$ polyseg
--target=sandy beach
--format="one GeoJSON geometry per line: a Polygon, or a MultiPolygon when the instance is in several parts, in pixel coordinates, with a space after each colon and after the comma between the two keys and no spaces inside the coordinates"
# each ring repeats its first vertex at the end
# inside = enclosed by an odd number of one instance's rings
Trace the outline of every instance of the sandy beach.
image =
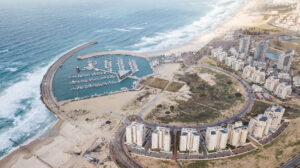
{"type": "Polygon", "coordinates": [[[261,1],[255,0],[250,0],[244,4],[235,14],[226,21],[220,25],[213,29],[204,32],[187,43],[180,46],[173,47],[169,49],[162,51],[151,53],[149,54],[152,55],[160,55],[164,54],[169,55],[173,54],[178,55],[184,52],[194,51],[195,52],[199,50],[208,43],[215,38],[221,37],[222,36],[228,31],[234,28],[242,28],[258,26],[263,24],[267,22],[263,19],[263,15],[256,10],[260,7],[261,7],[262,3],[261,1]]]}
{"type": "MultiPolygon", "coordinates": [[[[137,112],[145,104],[138,104],[136,110],[131,110],[127,107],[144,91],[136,91],[132,92],[127,92],[101,97],[67,103],[61,106],[61,109],[65,110],[70,119],[66,121],[58,121],[52,130],[48,132],[44,135],[25,146],[25,148],[19,148],[1,160],[0,161],[0,167],[15,168],[19,168],[28,167],[32,168],[63,167],[72,167],[76,168],[87,167],[96,167],[90,163],[86,157],[83,157],[86,151],[91,151],[97,147],[97,144],[102,144],[99,150],[102,151],[95,157],[100,158],[101,165],[96,165],[100,167],[118,167],[106,156],[109,156],[109,143],[113,140],[115,132],[122,123],[123,117],[137,112]]],[[[172,48],[166,51],[161,51],[161,53],[168,54],[176,53],[177,54],[189,51],[196,51],[208,43],[213,39],[222,35],[227,31],[233,28],[240,28],[260,25],[264,23],[263,19],[263,15],[254,12],[259,5],[257,0],[249,0],[236,14],[223,24],[212,30],[203,33],[186,44],[172,48]]],[[[171,67],[171,69],[177,69],[180,65],[166,65],[171,67]]],[[[168,70],[168,67],[163,68],[168,70]]],[[[169,74],[165,76],[170,76],[169,74]]]]}

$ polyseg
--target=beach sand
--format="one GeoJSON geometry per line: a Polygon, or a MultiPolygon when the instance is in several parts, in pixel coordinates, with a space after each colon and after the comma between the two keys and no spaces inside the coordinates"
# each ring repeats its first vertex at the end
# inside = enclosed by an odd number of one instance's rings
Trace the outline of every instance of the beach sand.
{"type": "MultiPolygon", "coordinates": [[[[132,101],[141,92],[127,92],[113,95],[79,101],[72,102],[64,104],[62,107],[73,120],[67,121],[59,121],[52,130],[29,144],[24,146],[31,152],[29,152],[23,148],[20,148],[10,154],[0,161],[0,167],[22,168],[27,167],[33,168],[36,167],[40,168],[49,167],[45,162],[54,167],[94,167],[82,154],[84,151],[89,150],[94,147],[101,138],[105,144],[101,149],[100,155],[97,155],[97,158],[105,159],[109,154],[109,151],[107,143],[114,138],[114,133],[116,130],[123,122],[122,116],[131,114],[136,112],[138,109],[134,111],[122,110],[122,108],[132,101]],[[79,115],[75,115],[70,111],[79,110],[86,110],[86,113],[79,115]],[[77,153],[75,152],[81,153],[81,157],[73,153],[77,153]],[[106,124],[106,121],[110,121],[110,124],[106,124]]],[[[258,4],[256,0],[250,0],[230,19],[223,24],[212,30],[205,32],[188,43],[162,52],[166,54],[175,53],[179,53],[189,51],[196,51],[208,43],[214,38],[221,36],[227,31],[233,28],[237,28],[248,27],[263,24],[263,16],[256,13],[254,11],[258,4]]],[[[98,167],[104,167],[105,164],[108,167],[116,167],[113,161],[108,160],[98,167]]],[[[174,66],[175,65],[167,65],[163,68],[168,70],[168,66],[173,70],[178,68],[178,65],[174,66]]]]}
{"type": "Polygon", "coordinates": [[[262,6],[261,5],[262,1],[254,0],[249,0],[246,4],[241,7],[241,9],[236,12],[230,19],[213,29],[204,32],[187,43],[180,46],[173,47],[169,49],[162,51],[151,53],[149,54],[152,55],[170,55],[172,54],[179,55],[184,52],[188,52],[191,51],[196,52],[206,45],[212,40],[219,37],[223,36],[226,32],[234,28],[244,28],[258,26],[265,24],[267,21],[263,19],[264,17],[261,13],[256,10],[257,9],[262,6]]]}

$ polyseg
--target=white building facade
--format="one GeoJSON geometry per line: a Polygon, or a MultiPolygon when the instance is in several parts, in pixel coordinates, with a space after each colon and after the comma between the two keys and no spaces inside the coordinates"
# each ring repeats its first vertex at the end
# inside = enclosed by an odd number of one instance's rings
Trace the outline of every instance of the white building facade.
{"type": "Polygon", "coordinates": [[[126,127],[126,144],[130,145],[135,144],[136,146],[136,148],[142,148],[144,140],[144,124],[139,123],[135,122],[132,122],[131,124],[126,127]]]}
{"type": "Polygon", "coordinates": [[[185,128],[183,128],[181,132],[180,139],[179,150],[182,151],[197,152],[198,154],[199,150],[200,140],[200,136],[199,132],[195,129],[185,128]]]}

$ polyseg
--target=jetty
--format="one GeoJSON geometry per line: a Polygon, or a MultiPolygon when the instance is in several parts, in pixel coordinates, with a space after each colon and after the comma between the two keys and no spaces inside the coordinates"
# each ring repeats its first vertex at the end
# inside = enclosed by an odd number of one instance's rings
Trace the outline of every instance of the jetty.
{"type": "Polygon", "coordinates": [[[81,59],[80,60],[89,58],[94,57],[109,55],[126,55],[140,57],[146,58],[150,57],[148,55],[136,53],[128,51],[110,51],[106,52],[103,52],[93,53],[82,56],[77,56],[77,59],[81,59]]]}
{"type": "Polygon", "coordinates": [[[53,93],[52,86],[53,79],[56,72],[59,67],[70,57],[75,53],[85,48],[98,43],[97,41],[93,41],[86,43],[75,48],[71,50],[58,59],[54,64],[52,64],[44,76],[42,82],[40,86],[41,92],[41,99],[48,109],[56,114],[60,119],[64,120],[66,119],[60,115],[62,115],[62,111],[60,110],[58,106],[58,102],[56,98],[53,93]]]}

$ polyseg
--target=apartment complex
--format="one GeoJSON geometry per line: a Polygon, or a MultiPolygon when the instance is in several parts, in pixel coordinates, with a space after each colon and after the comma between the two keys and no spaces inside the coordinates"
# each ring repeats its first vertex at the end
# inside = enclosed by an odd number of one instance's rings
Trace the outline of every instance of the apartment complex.
{"type": "Polygon", "coordinates": [[[275,106],[274,105],[270,106],[270,107],[266,109],[264,114],[268,116],[272,119],[271,123],[270,128],[271,131],[275,131],[281,123],[281,121],[285,111],[285,108],[284,108],[280,106],[275,106]]]}
{"type": "Polygon", "coordinates": [[[292,92],[292,89],[291,84],[290,84],[287,82],[283,82],[279,84],[276,89],[274,93],[277,96],[283,99],[289,98],[287,97],[290,96],[292,92]]]}
{"type": "Polygon", "coordinates": [[[157,149],[164,152],[170,152],[171,144],[171,137],[170,130],[169,128],[161,127],[157,127],[152,133],[152,144],[151,148],[153,149],[157,149]]]}
{"type": "Polygon", "coordinates": [[[256,47],[255,55],[254,56],[254,60],[265,61],[266,56],[266,52],[268,48],[268,42],[263,42],[259,43],[256,47]]]}
{"type": "Polygon", "coordinates": [[[265,88],[266,89],[272,92],[275,92],[277,87],[278,86],[280,82],[279,83],[279,78],[276,76],[270,76],[266,81],[264,86],[265,88]]]}
{"type": "Polygon", "coordinates": [[[181,132],[180,139],[180,141],[179,150],[182,151],[197,152],[198,154],[199,150],[200,138],[199,132],[195,129],[187,128],[183,128],[181,132]]]}
{"type": "Polygon", "coordinates": [[[271,117],[263,114],[259,114],[259,115],[251,119],[249,123],[248,129],[248,133],[254,137],[257,138],[261,138],[266,135],[268,134],[270,126],[272,121],[271,117]]]}
{"type": "Polygon", "coordinates": [[[139,123],[135,122],[133,122],[128,126],[126,128],[126,144],[131,145],[133,144],[136,145],[137,148],[142,148],[142,147],[144,140],[144,124],[139,123]]]}
{"type": "Polygon", "coordinates": [[[231,67],[233,62],[237,60],[235,56],[228,56],[230,57],[226,57],[225,62],[226,65],[231,67]]]}
{"type": "Polygon", "coordinates": [[[228,133],[227,128],[222,128],[221,126],[218,126],[214,127],[208,127],[206,130],[206,146],[209,152],[210,151],[222,149],[225,149],[226,147],[227,142],[228,138],[228,133]]]}
{"type": "Polygon", "coordinates": [[[228,144],[229,144],[235,147],[242,146],[246,143],[247,136],[248,132],[248,127],[243,125],[244,124],[240,121],[238,121],[233,124],[229,125],[228,124],[227,130],[228,128],[228,144]]]}
{"type": "Polygon", "coordinates": [[[280,55],[277,65],[277,67],[279,70],[288,71],[290,70],[290,68],[293,58],[294,54],[294,50],[289,50],[284,53],[280,55]]]}
{"type": "Polygon", "coordinates": [[[251,36],[244,36],[244,37],[240,39],[239,44],[239,51],[240,55],[242,53],[244,53],[246,57],[247,55],[249,50],[250,44],[250,42],[251,36]]]}
{"type": "Polygon", "coordinates": [[[252,80],[252,77],[254,73],[256,70],[256,68],[254,66],[250,65],[249,65],[245,67],[243,71],[243,75],[242,73],[243,78],[250,80],[252,80]]]}
{"type": "Polygon", "coordinates": [[[242,70],[244,67],[244,62],[241,60],[239,59],[232,62],[232,69],[236,71],[242,70]]]}

